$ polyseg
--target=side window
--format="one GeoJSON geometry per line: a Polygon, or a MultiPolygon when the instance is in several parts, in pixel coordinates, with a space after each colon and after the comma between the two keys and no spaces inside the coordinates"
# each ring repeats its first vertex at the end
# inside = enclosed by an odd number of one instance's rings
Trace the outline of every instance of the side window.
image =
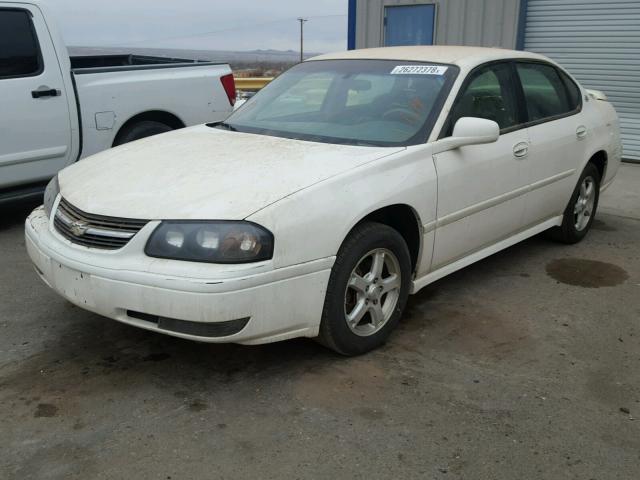
{"type": "Polygon", "coordinates": [[[565,85],[556,68],[550,65],[531,63],[518,63],[517,70],[521,81],[527,108],[529,121],[535,121],[556,116],[565,114],[573,110],[565,85]]]}
{"type": "Polygon", "coordinates": [[[558,71],[558,72],[564,83],[567,89],[569,96],[569,105],[572,110],[578,110],[582,105],[582,97],[581,92],[579,88],[573,80],[562,71],[558,71]]]}
{"type": "Polygon", "coordinates": [[[516,101],[513,94],[511,69],[508,64],[497,64],[485,67],[473,73],[470,81],[465,88],[461,96],[459,96],[453,109],[449,128],[451,132],[455,123],[460,117],[477,117],[492,120],[499,124],[501,131],[519,124],[518,119],[516,101]]]}
{"type": "Polygon", "coordinates": [[[30,76],[38,74],[42,69],[38,43],[29,13],[23,10],[0,9],[0,79],[6,78],[30,76]]]}

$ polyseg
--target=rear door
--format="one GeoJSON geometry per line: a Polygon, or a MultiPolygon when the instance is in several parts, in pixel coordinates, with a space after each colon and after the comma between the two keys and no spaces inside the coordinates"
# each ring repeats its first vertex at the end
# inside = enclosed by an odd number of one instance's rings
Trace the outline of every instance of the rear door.
{"type": "Polygon", "coordinates": [[[445,128],[445,136],[450,135],[454,124],[460,117],[477,117],[496,121],[501,128],[499,138],[495,143],[467,146],[434,155],[438,178],[437,226],[432,271],[508,237],[521,229],[524,209],[524,197],[528,189],[527,169],[528,145],[527,129],[521,124],[522,115],[515,88],[517,82],[511,62],[500,62],[479,67],[470,73],[455,102],[445,128]]]}
{"type": "Polygon", "coordinates": [[[578,172],[576,170],[583,162],[587,154],[587,138],[590,134],[589,127],[581,113],[582,102],[580,89],[566,74],[551,64],[541,62],[519,61],[515,65],[520,80],[527,113],[528,134],[531,142],[529,151],[528,176],[531,190],[527,197],[524,221],[525,225],[532,225],[561,214],[565,208],[576,184],[578,172]]]}
{"type": "Polygon", "coordinates": [[[8,8],[3,5],[0,9],[0,100],[2,107],[0,118],[0,188],[46,180],[67,164],[71,151],[71,125],[63,79],[55,51],[41,12],[35,7],[16,4],[16,8],[8,8]]]}

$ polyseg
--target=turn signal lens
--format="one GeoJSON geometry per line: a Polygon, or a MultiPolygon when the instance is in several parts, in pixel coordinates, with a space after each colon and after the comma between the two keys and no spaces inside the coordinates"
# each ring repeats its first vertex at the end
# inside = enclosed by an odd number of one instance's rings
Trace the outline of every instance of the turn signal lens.
{"type": "Polygon", "coordinates": [[[55,201],[59,193],[59,187],[58,176],[53,177],[46,187],[44,194],[44,206],[45,212],[48,218],[50,218],[55,201]]]}

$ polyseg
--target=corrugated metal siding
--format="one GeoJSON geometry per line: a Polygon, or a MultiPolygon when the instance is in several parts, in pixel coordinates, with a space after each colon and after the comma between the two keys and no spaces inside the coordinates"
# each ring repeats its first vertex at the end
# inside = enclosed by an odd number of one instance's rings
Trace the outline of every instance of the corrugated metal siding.
{"type": "Polygon", "coordinates": [[[519,9],[519,2],[512,0],[441,0],[438,4],[439,8],[436,35],[436,43],[442,45],[463,45],[510,48],[515,48],[517,29],[517,20],[519,9]]]}
{"type": "Polygon", "coordinates": [[[585,87],[604,91],[620,116],[625,158],[640,160],[640,2],[636,0],[528,0],[527,19],[525,37],[525,49],[546,55],[557,61],[578,78],[585,87]]]}
{"type": "Polygon", "coordinates": [[[520,2],[515,0],[440,0],[436,1],[422,0],[358,0],[356,7],[356,48],[379,47],[383,45],[383,14],[385,6],[436,3],[436,44],[445,45],[469,45],[514,48],[517,34],[517,20],[520,2]]]}

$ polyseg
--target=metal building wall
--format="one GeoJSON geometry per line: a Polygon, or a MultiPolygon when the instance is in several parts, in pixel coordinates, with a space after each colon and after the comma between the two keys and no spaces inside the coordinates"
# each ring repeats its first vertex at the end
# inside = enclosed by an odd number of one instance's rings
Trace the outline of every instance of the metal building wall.
{"type": "Polygon", "coordinates": [[[585,87],[604,91],[620,116],[624,155],[626,159],[640,160],[640,1],[634,0],[528,0],[524,47],[528,50],[546,55],[556,60],[578,78],[585,87]]]}
{"type": "Polygon", "coordinates": [[[520,0],[439,0],[435,1],[417,0],[357,0],[355,13],[356,21],[355,44],[356,48],[378,47],[383,45],[383,18],[385,6],[436,3],[436,44],[447,45],[470,45],[515,48],[516,44],[518,19],[520,0]]]}

